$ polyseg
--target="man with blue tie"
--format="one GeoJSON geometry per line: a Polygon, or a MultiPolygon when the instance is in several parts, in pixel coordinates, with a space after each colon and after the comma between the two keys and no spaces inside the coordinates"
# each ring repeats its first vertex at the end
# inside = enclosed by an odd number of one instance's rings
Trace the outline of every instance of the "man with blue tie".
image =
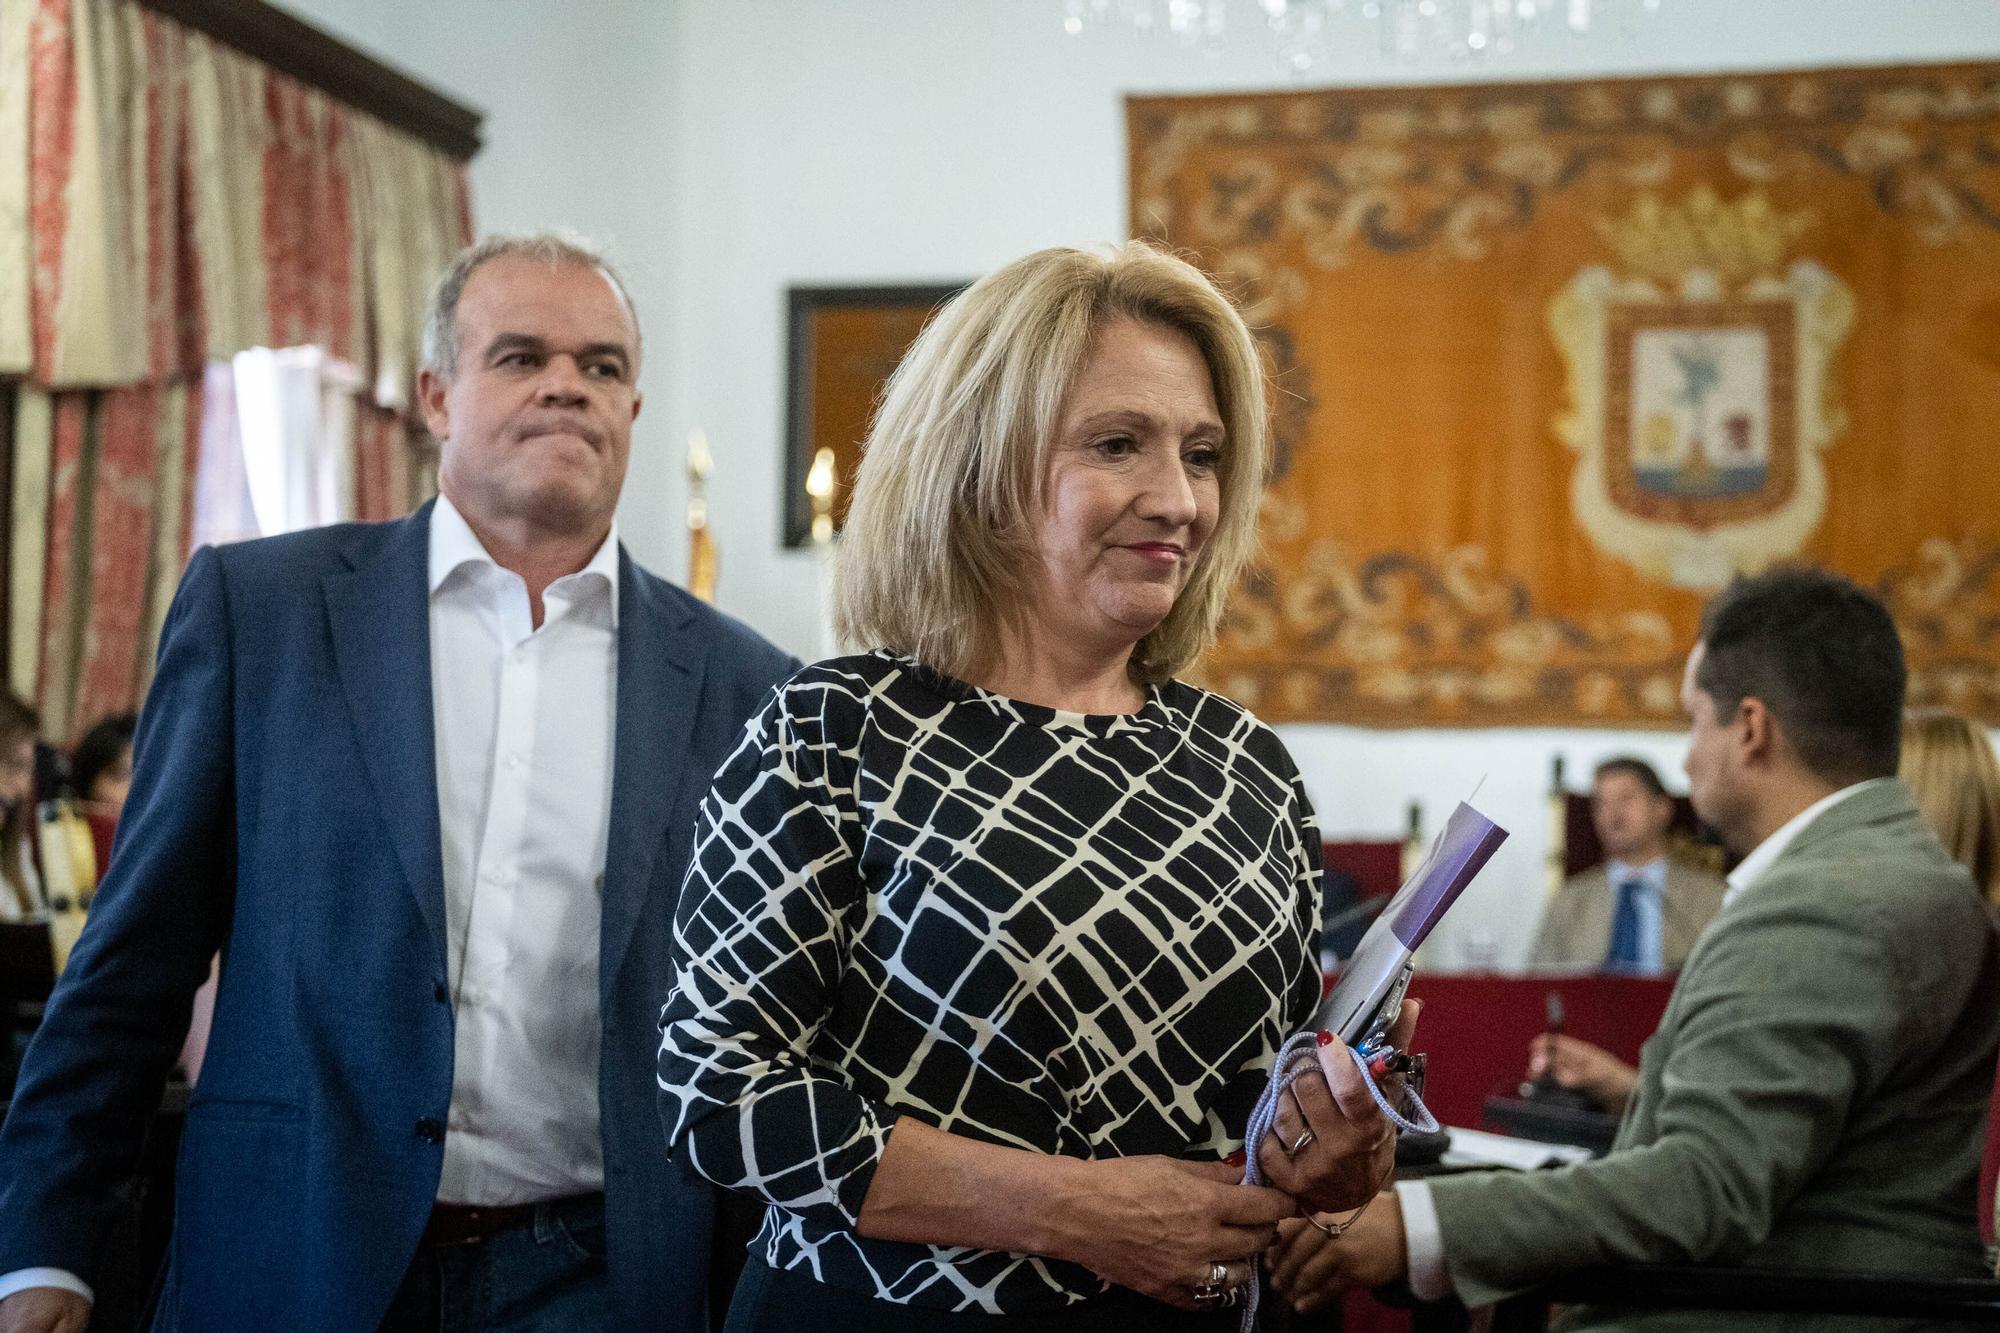
{"type": "Polygon", "coordinates": [[[1591,969],[1634,974],[1677,972],[1704,927],[1720,908],[1725,884],[1716,876],[1668,855],[1667,834],[1673,815],[1673,802],[1653,767],[1637,757],[1617,757],[1600,764],[1594,774],[1590,816],[1607,861],[1569,878],[1550,901],[1529,958],[1530,971],[1591,969]]]}
{"type": "Polygon", "coordinates": [[[670,985],[667,941],[697,800],[765,693],[797,664],[753,633],[637,567],[619,544],[614,515],[638,412],[639,328],[623,282],[589,249],[544,236],[489,239],[461,254],[437,285],[427,322],[420,400],[440,447],[439,498],[403,521],[313,530],[196,554],[164,631],[115,859],[33,1045],[0,1144],[0,1331],[81,1329],[121,1177],[130,1167],[212,955],[223,956],[212,1033],[181,1146],[175,1226],[156,1327],[186,1329],[705,1329],[714,1196],[666,1156],[652,1077],[657,1009],[670,985]]]}

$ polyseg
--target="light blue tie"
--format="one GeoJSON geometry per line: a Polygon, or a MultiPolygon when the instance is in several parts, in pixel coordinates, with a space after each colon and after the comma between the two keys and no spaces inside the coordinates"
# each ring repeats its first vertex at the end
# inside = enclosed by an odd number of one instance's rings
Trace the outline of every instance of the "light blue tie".
{"type": "Polygon", "coordinates": [[[1620,881],[1608,952],[1604,964],[1605,971],[1633,972],[1641,969],[1639,898],[1645,887],[1644,881],[1635,876],[1620,881]]]}

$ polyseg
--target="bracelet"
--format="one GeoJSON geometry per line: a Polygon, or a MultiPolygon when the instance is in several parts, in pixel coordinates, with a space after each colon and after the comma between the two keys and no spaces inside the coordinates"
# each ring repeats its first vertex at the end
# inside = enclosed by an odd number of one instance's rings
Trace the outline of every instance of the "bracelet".
{"type": "Polygon", "coordinates": [[[1336,1239],[1355,1224],[1366,1211],[1376,1195],[1372,1195],[1344,1219],[1334,1222],[1322,1222],[1316,1214],[1310,1213],[1303,1214],[1307,1221],[1327,1237],[1336,1239]]]}

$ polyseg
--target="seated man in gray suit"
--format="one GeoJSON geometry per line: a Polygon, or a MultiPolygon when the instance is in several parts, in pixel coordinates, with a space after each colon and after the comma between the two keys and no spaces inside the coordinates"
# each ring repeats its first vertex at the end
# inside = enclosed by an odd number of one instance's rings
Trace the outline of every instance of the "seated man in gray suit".
{"type": "MultiPolygon", "coordinates": [[[[1682,686],[1693,734],[1686,764],[1696,811],[1740,854],[1724,907],[1687,960],[1657,1032],[1644,1047],[1637,1085],[1609,1156],[1555,1171],[1457,1176],[1396,1186],[1335,1242],[1302,1221],[1288,1223],[1273,1256],[1273,1282],[1301,1309],[1328,1304],[1342,1287],[1407,1278],[1416,1294],[1486,1304],[1580,1266],[1669,1261],[1947,1277],[1982,1273],[1975,1198],[1984,1115],[2000,1033],[2000,943],[1969,875],[1938,845],[1896,777],[1906,670],[1894,624],[1877,600],[1839,577],[1812,570],[1783,570],[1736,582],[1708,610],[1682,686]]],[[[1783,1316],[1583,1309],[1569,1327],[1744,1329],[1773,1327],[1783,1316]]],[[[1894,1322],[1821,1319],[1814,1329],[1882,1330],[1894,1322]]]]}
{"type": "Polygon", "coordinates": [[[1673,802],[1655,769],[1637,757],[1617,757],[1599,764],[1594,774],[1590,816],[1607,861],[1568,878],[1548,904],[1528,963],[1531,971],[1590,969],[1642,974],[1679,971],[1698,936],[1721,905],[1724,885],[1716,875],[1668,856],[1667,833],[1673,817],[1673,802]]]}

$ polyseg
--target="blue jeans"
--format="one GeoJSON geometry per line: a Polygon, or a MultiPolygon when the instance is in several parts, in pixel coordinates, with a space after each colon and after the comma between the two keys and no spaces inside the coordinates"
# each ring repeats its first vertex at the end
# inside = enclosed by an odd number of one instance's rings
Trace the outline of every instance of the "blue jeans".
{"type": "Polygon", "coordinates": [[[421,1245],[382,1325],[383,1333],[592,1333],[614,1327],[611,1291],[606,1268],[603,1196],[537,1204],[532,1220],[470,1245],[421,1245]]]}

